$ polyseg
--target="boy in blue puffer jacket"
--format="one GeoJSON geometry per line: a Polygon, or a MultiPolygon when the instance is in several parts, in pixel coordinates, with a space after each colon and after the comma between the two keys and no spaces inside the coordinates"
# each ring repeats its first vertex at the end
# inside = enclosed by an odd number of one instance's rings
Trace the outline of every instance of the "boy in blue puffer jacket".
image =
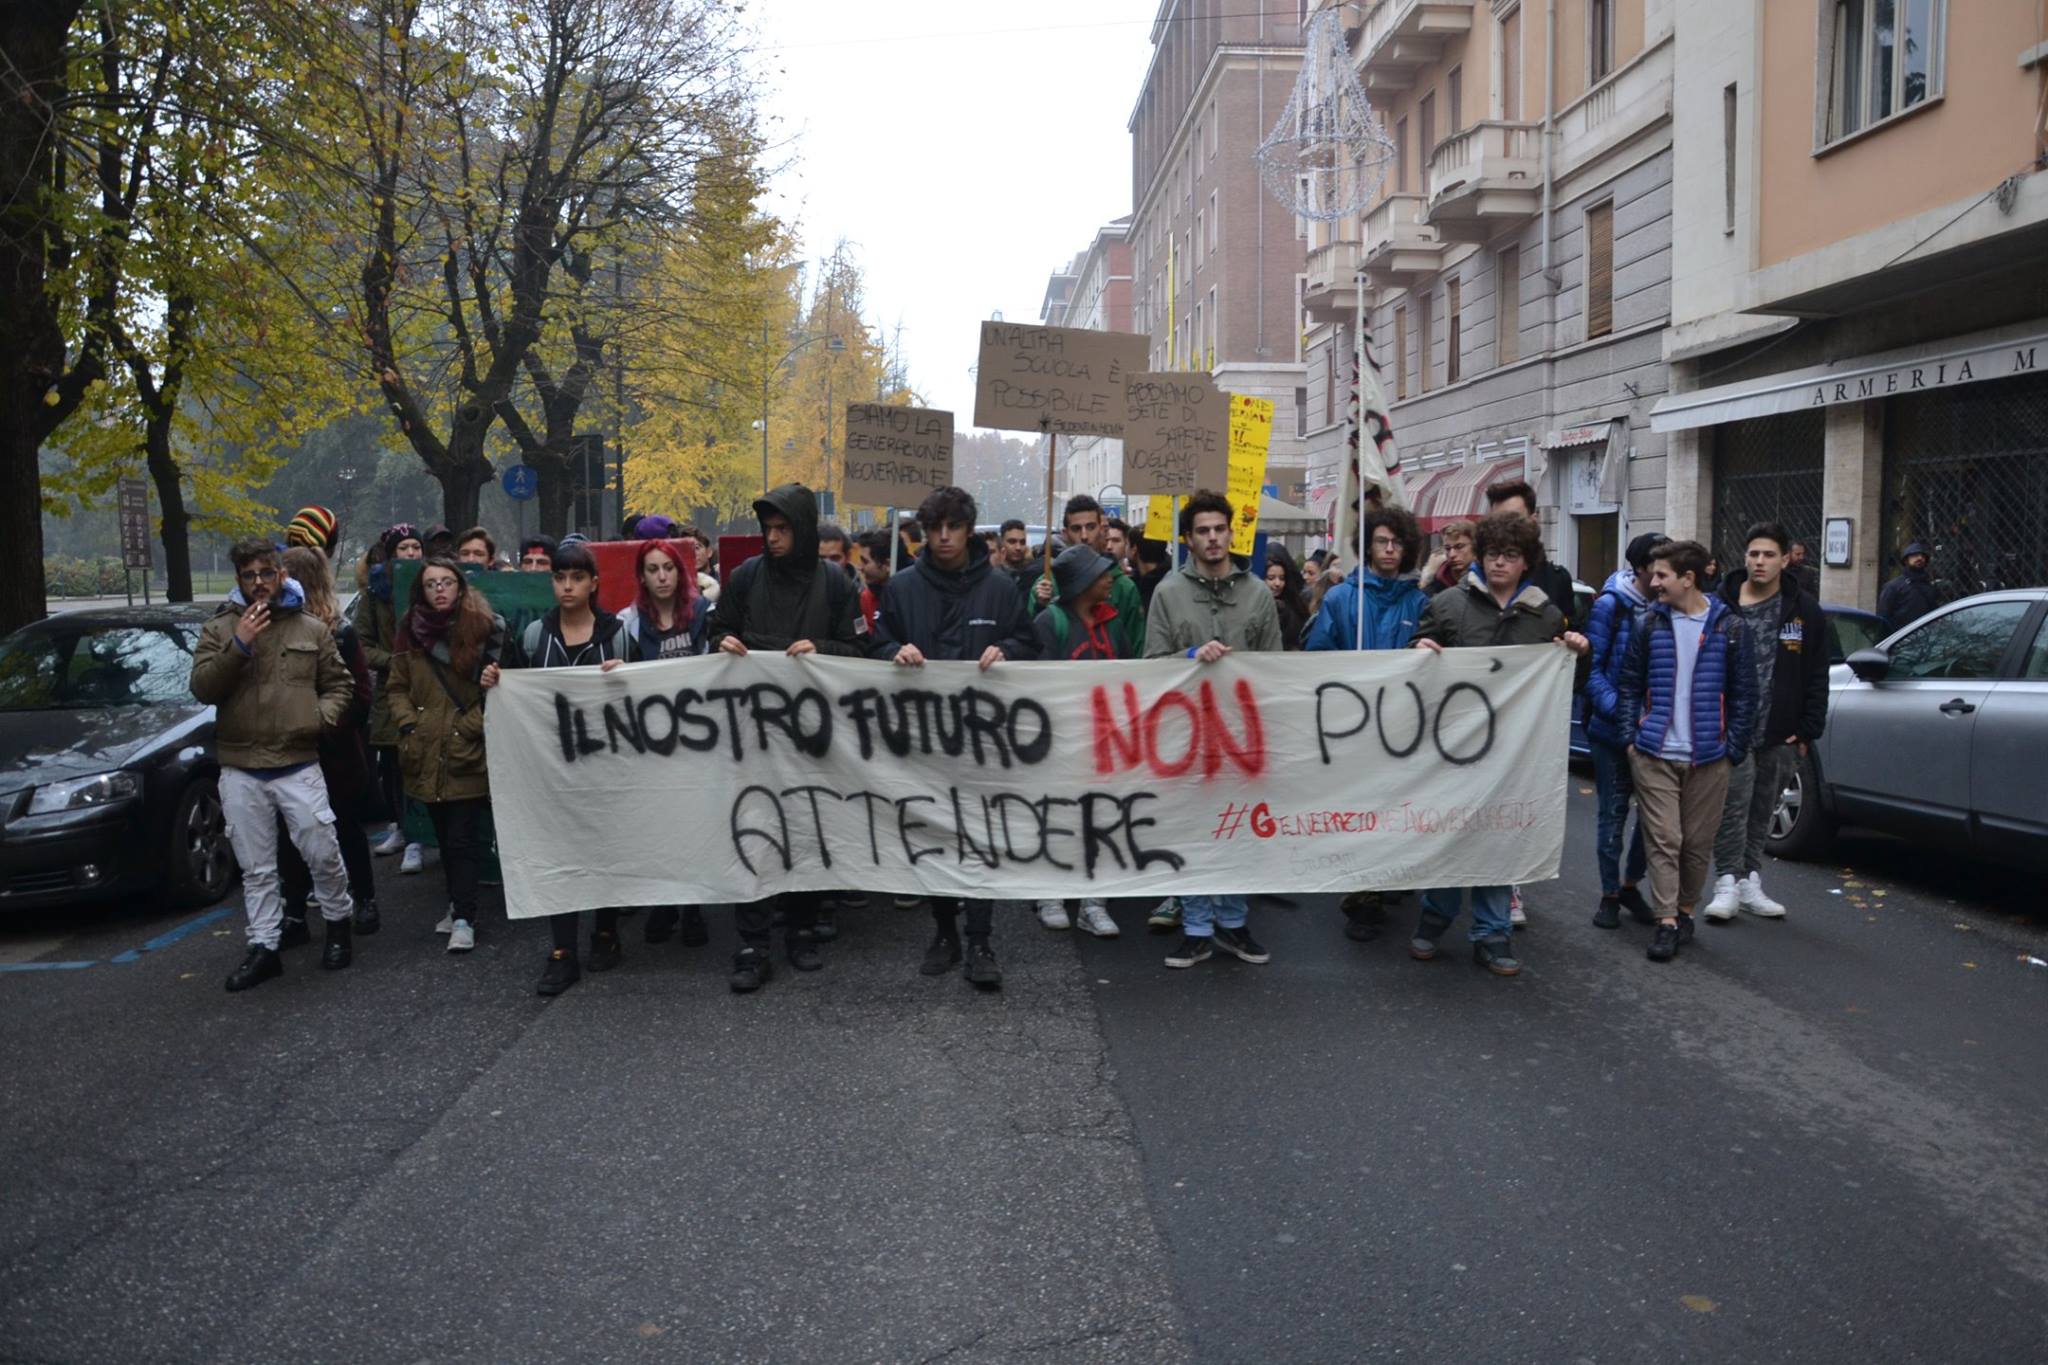
{"type": "Polygon", "coordinates": [[[1649,609],[1650,554],[1669,540],[1660,533],[1647,533],[1634,538],[1626,550],[1627,567],[1612,574],[1589,611],[1586,634],[1591,646],[1590,668],[1584,694],[1586,699],[1585,722],[1596,778],[1598,818],[1596,848],[1602,894],[1592,923],[1602,929],[1618,929],[1620,911],[1625,908],[1639,924],[1653,924],[1655,916],[1637,886],[1647,867],[1640,814],[1623,866],[1623,839],[1634,789],[1628,762],[1628,740],[1618,726],[1620,672],[1630,639],[1649,609]]]}
{"type": "Polygon", "coordinates": [[[1703,885],[1728,786],[1730,766],[1748,759],[1756,707],[1757,681],[1746,630],[1738,613],[1700,589],[1710,554],[1698,542],[1678,540],[1651,552],[1651,589],[1658,599],[1632,634],[1624,656],[1617,701],[1619,730],[1629,740],[1631,769],[1647,844],[1653,897],[1659,922],[1647,954],[1652,961],[1668,962],[1693,935],[1693,910],[1703,885]]]}

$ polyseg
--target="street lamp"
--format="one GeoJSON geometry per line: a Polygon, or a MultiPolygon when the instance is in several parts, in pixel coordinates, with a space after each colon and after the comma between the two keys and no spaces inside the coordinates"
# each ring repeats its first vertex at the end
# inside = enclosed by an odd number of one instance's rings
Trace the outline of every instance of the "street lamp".
{"type": "MultiPolygon", "coordinates": [[[[764,369],[760,422],[763,496],[769,491],[769,448],[768,425],[770,391],[774,375],[803,349],[822,340],[830,352],[843,352],[845,348],[844,340],[834,334],[820,334],[801,339],[773,365],[764,369]]],[[[763,336],[764,353],[769,343],[769,326],[764,323],[763,336]]]]}

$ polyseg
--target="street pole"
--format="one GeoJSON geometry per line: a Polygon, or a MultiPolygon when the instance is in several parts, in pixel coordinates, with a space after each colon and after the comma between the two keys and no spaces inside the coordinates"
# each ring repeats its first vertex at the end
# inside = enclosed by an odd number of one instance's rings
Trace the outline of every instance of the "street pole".
{"type": "MultiPolygon", "coordinates": [[[[761,464],[762,494],[765,498],[769,490],[769,448],[768,424],[770,388],[775,370],[765,369],[762,385],[761,432],[761,464]]],[[[763,329],[763,358],[770,344],[770,324],[764,320],[763,329]]]]}

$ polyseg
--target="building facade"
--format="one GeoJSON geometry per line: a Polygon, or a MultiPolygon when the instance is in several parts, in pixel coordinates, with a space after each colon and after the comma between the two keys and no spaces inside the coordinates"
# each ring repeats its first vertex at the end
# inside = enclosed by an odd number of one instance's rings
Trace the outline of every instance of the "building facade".
{"type": "MultiPolygon", "coordinates": [[[[1089,246],[1063,271],[1050,276],[1040,319],[1048,325],[1121,332],[1133,331],[1129,234],[1131,219],[1128,214],[1100,228],[1089,246]]],[[[1061,443],[1054,485],[1059,499],[1083,492],[1101,499],[1122,496],[1122,442],[1112,437],[1070,437],[1061,443]]]]}
{"type": "MultiPolygon", "coordinates": [[[[1294,6],[1246,5],[1235,0],[1161,0],[1151,35],[1154,52],[1131,117],[1134,211],[1129,225],[1134,330],[1150,336],[1153,368],[1205,370],[1224,390],[1269,398],[1280,415],[1295,411],[1304,382],[1297,291],[1306,246],[1299,221],[1263,190],[1254,154],[1286,104],[1301,58],[1301,15],[1294,6]]],[[[1279,419],[1269,453],[1268,478],[1286,499],[1300,497],[1305,479],[1304,446],[1295,424],[1279,419]]]]}
{"type": "Polygon", "coordinates": [[[1926,541],[1944,595],[2048,582],[2048,181],[2041,111],[2048,96],[2048,43],[2032,0],[1678,0],[1675,26],[1684,60],[1676,80],[1677,184],[1672,324],[1663,344],[1673,380],[1654,422],[1669,438],[1668,520],[1673,531],[1709,540],[1727,562],[1751,522],[1774,518],[1811,543],[1826,600],[1870,607],[1906,542],[1926,541]]]}
{"type": "Polygon", "coordinates": [[[1301,299],[1309,354],[1306,401],[1313,509],[1327,510],[1342,465],[1361,282],[1367,333],[1383,371],[1410,499],[1430,530],[1481,507],[1486,484],[1525,476],[1538,488],[1549,555],[1595,584],[1617,565],[1627,538],[1663,525],[1664,443],[1650,416],[1666,385],[1661,338],[1669,320],[1672,222],[1674,35],[1670,0],[1376,0],[1341,6],[1361,83],[1392,137],[1396,153],[1376,200],[1354,220],[1312,225],[1301,299]]]}

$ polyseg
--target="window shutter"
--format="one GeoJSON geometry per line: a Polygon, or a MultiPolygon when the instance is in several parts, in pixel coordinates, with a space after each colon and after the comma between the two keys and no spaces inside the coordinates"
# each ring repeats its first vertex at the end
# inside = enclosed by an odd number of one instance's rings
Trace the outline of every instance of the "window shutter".
{"type": "Polygon", "coordinates": [[[1611,203],[1589,210],[1586,216],[1586,334],[1589,339],[1611,333],[1613,326],[1613,211],[1611,203]]]}

